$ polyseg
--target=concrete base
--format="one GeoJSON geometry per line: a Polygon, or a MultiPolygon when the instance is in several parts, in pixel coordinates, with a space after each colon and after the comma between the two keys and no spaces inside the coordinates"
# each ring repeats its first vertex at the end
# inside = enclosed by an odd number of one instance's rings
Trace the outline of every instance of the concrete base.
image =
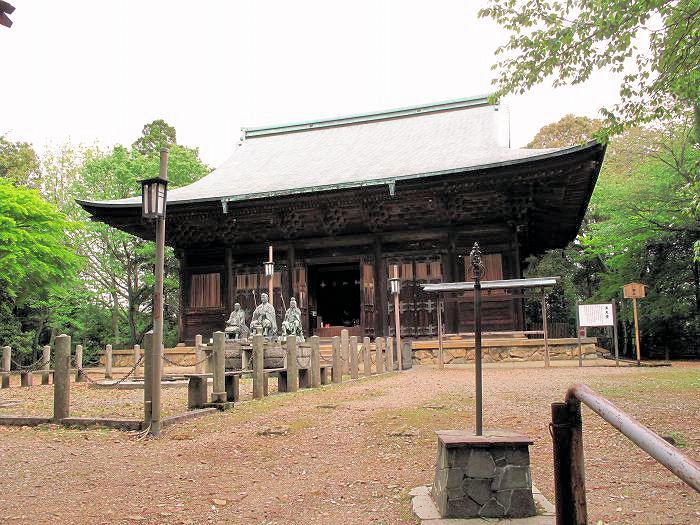
{"type": "Polygon", "coordinates": [[[419,521],[421,525],[483,525],[487,522],[492,524],[525,525],[555,525],[555,508],[541,493],[533,484],[532,489],[532,496],[536,505],[537,515],[524,518],[485,519],[481,518],[442,518],[430,494],[431,486],[420,486],[413,489],[410,493],[412,505],[412,513],[419,521]]]}

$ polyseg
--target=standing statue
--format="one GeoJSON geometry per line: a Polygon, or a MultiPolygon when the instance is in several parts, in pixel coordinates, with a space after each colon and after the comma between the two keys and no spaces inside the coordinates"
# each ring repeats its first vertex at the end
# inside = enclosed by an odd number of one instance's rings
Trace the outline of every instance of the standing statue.
{"type": "Polygon", "coordinates": [[[256,332],[260,330],[264,336],[271,340],[277,335],[277,331],[276,316],[274,308],[269,302],[267,293],[261,293],[261,303],[257,306],[252,315],[251,324],[251,330],[256,332]]]}
{"type": "Polygon", "coordinates": [[[249,333],[249,330],[245,323],[245,311],[241,309],[240,303],[235,303],[233,312],[231,312],[230,316],[226,323],[225,333],[226,339],[231,339],[235,340],[242,339],[246,339],[249,333]]]}
{"type": "Polygon", "coordinates": [[[289,307],[286,312],[284,320],[282,324],[282,340],[286,341],[288,335],[293,335],[297,336],[297,341],[303,343],[304,339],[301,320],[301,310],[297,307],[295,298],[291,298],[289,307]]]}

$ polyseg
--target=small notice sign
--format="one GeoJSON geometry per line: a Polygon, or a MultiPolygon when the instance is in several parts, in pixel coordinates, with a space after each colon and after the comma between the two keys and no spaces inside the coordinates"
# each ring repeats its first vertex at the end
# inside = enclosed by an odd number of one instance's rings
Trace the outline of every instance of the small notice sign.
{"type": "Polygon", "coordinates": [[[623,287],[624,298],[634,299],[639,298],[645,298],[645,291],[646,285],[639,283],[629,283],[623,287]]]}
{"type": "Polygon", "coordinates": [[[613,313],[613,304],[589,304],[587,305],[579,305],[579,326],[584,327],[614,326],[613,313]]]}

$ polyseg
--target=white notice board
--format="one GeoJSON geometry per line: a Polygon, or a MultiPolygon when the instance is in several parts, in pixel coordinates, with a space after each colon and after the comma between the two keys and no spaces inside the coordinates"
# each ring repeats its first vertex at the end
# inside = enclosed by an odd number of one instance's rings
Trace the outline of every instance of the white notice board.
{"type": "Polygon", "coordinates": [[[613,305],[611,304],[589,304],[585,305],[578,305],[579,313],[579,326],[584,327],[614,326],[613,305]]]}

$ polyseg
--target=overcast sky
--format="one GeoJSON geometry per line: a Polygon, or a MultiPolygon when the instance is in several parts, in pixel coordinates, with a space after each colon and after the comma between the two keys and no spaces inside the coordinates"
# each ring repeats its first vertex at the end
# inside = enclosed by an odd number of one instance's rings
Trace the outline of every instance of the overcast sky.
{"type": "MultiPolygon", "coordinates": [[[[507,33],[488,20],[476,18],[478,9],[486,3],[478,0],[391,1],[363,0],[228,1],[224,0],[176,1],[62,1],[10,0],[16,9],[11,30],[0,26],[0,100],[0,134],[33,143],[38,150],[70,140],[75,143],[132,144],[145,123],[161,117],[176,128],[179,143],[200,148],[202,159],[215,168],[232,153],[241,128],[352,114],[485,94],[492,90],[494,50],[507,39],[507,33]]],[[[545,85],[526,95],[506,98],[511,114],[512,146],[524,146],[541,127],[569,113],[597,117],[599,108],[617,101],[618,85],[613,75],[597,74],[586,85],[555,89],[545,85]]]]}

